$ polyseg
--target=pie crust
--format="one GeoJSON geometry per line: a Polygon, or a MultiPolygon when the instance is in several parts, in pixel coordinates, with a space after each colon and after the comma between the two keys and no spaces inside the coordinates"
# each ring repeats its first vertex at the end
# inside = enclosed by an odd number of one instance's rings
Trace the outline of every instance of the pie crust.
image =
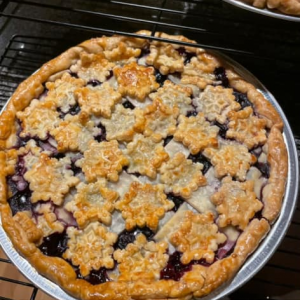
{"type": "Polygon", "coordinates": [[[300,1],[298,0],[239,0],[248,3],[258,8],[267,8],[271,10],[277,10],[285,14],[290,15],[300,16],[300,1]]]}
{"type": "MultiPolygon", "coordinates": [[[[288,167],[288,157],[283,135],[283,121],[276,110],[253,85],[245,81],[221,59],[203,49],[146,39],[152,33],[140,30],[140,39],[120,36],[94,38],[68,50],[44,65],[17,88],[0,117],[0,205],[2,225],[16,249],[37,271],[57,284],[74,297],[84,300],[101,299],[188,299],[205,296],[232,279],[248,257],[259,245],[280,213],[285,190],[288,167]],[[55,245],[53,236],[61,238],[55,245]]],[[[185,37],[156,33],[156,37],[194,43],[185,37]]],[[[299,1],[276,1],[279,6],[299,1]]]]}

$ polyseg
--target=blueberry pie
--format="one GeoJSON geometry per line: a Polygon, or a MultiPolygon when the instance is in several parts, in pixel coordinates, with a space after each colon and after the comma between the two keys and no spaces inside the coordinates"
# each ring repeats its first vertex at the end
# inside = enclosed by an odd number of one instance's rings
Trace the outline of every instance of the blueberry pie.
{"type": "Polygon", "coordinates": [[[285,14],[292,15],[300,16],[300,0],[239,0],[248,3],[258,8],[265,8],[269,9],[273,11],[276,10],[285,14]]]}
{"type": "MultiPolygon", "coordinates": [[[[84,300],[101,299],[186,299],[205,296],[232,278],[266,235],[279,214],[285,191],[288,161],[287,151],[282,133],[283,121],[275,109],[253,85],[245,81],[219,58],[200,48],[147,40],[148,31],[140,31],[141,38],[131,38],[119,36],[95,38],[70,49],[44,65],[18,87],[0,118],[0,204],[2,225],[16,249],[37,271],[57,284],[74,297],[84,300]]],[[[159,37],[193,43],[185,37],[158,33],[159,37]]]]}

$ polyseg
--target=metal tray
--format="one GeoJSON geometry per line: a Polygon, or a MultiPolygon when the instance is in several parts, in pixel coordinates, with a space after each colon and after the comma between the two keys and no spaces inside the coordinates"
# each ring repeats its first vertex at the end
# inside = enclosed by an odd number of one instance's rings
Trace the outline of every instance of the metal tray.
{"type": "Polygon", "coordinates": [[[257,8],[249,4],[236,0],[223,0],[223,1],[243,9],[253,12],[263,15],[271,17],[285,20],[290,21],[296,22],[300,22],[300,17],[288,15],[281,13],[277,11],[273,11],[265,8],[266,9],[257,8]]]}
{"type": "MultiPolygon", "coordinates": [[[[253,254],[248,258],[246,262],[232,280],[214,291],[208,296],[201,298],[201,300],[216,300],[228,295],[240,287],[248,281],[264,266],[274,253],[282,240],[289,226],[296,206],[299,180],[298,161],[297,151],[293,135],[288,121],[281,108],[273,96],[256,77],[239,64],[227,56],[215,51],[207,51],[221,58],[224,64],[234,69],[242,78],[251,83],[272,103],[279,113],[284,123],[284,129],[283,134],[287,149],[289,158],[288,163],[288,176],[287,180],[286,193],[284,197],[281,213],[268,234],[253,254]]],[[[21,272],[25,276],[34,284],[52,297],[62,300],[77,300],[65,292],[57,285],[39,274],[14,248],[3,228],[0,215],[0,244],[6,254],[21,272]]],[[[6,108],[4,106],[2,111],[6,108]]]]}

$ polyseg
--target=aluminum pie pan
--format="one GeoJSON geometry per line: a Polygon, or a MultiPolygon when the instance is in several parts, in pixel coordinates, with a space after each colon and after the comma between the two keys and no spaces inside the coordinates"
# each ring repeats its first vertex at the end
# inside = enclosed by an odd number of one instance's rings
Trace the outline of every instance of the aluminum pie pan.
{"type": "MultiPolygon", "coordinates": [[[[239,288],[253,277],[267,262],[274,253],[282,240],[290,224],[297,201],[299,175],[298,166],[298,157],[297,150],[292,131],[287,119],[279,104],[273,96],[259,80],[242,66],[227,56],[216,51],[208,51],[221,58],[224,65],[230,67],[244,79],[254,85],[276,109],[282,118],[284,125],[283,135],[288,154],[288,174],[286,188],[286,192],[284,197],[281,211],[279,217],[272,226],[270,231],[253,254],[249,257],[241,268],[231,281],[223,285],[205,297],[202,297],[201,300],[217,300],[228,295],[239,288]]],[[[77,300],[68,294],[56,284],[38,273],[30,263],[17,252],[3,228],[0,215],[0,244],[3,250],[12,262],[26,278],[43,291],[53,297],[60,300],[77,300]]],[[[5,110],[6,104],[1,111],[5,110]]]]}
{"type": "Polygon", "coordinates": [[[286,15],[286,14],[275,11],[272,11],[266,8],[263,8],[265,9],[255,7],[250,4],[245,3],[237,0],[223,0],[223,1],[233,5],[240,8],[259,14],[264,15],[270,17],[296,22],[300,22],[300,15],[299,17],[290,15],[286,15]]]}

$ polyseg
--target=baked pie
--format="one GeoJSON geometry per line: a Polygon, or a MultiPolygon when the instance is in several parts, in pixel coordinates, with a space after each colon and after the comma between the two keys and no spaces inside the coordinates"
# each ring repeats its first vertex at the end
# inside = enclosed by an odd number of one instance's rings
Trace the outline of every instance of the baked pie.
{"type": "Polygon", "coordinates": [[[2,225],[17,251],[41,274],[53,281],[74,297],[84,300],[101,299],[187,299],[205,296],[232,278],[267,234],[280,212],[286,185],[288,158],[282,131],[283,121],[276,110],[253,85],[245,81],[219,58],[205,50],[192,46],[193,42],[184,37],[157,33],[157,37],[191,43],[191,47],[160,41],[148,41],[149,31],[139,31],[140,38],[116,36],[91,39],[69,50],[47,63],[18,87],[0,118],[0,184],[2,225]]]}
{"type": "Polygon", "coordinates": [[[298,0],[238,0],[240,1],[248,3],[258,8],[265,8],[269,9],[273,11],[278,11],[285,14],[290,15],[300,16],[300,1],[298,0]]]}

